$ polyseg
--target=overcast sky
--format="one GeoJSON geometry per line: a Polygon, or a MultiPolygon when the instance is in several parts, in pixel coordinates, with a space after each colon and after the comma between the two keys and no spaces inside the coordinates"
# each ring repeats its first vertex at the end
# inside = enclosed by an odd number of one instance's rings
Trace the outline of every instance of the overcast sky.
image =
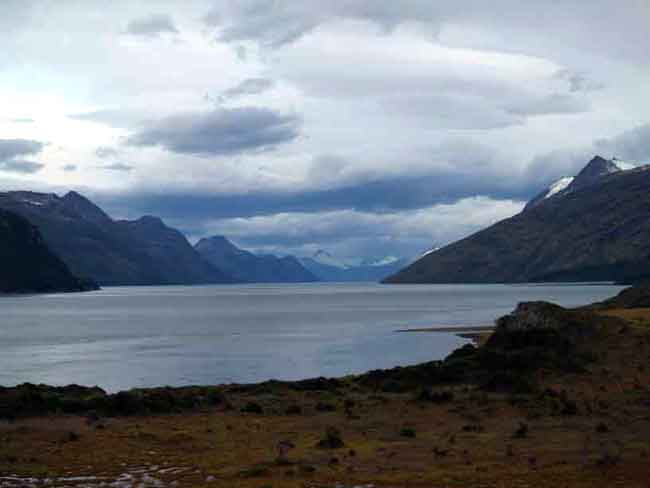
{"type": "Polygon", "coordinates": [[[561,176],[574,174],[595,153],[641,163],[650,162],[650,3],[646,0],[463,0],[265,0],[158,0],[154,1],[46,0],[1,0],[0,15],[0,187],[63,192],[74,188],[91,196],[117,218],[156,214],[194,238],[217,233],[229,236],[240,245],[267,252],[308,254],[322,247],[342,257],[410,256],[450,241],[519,211],[524,201],[561,176]]]}

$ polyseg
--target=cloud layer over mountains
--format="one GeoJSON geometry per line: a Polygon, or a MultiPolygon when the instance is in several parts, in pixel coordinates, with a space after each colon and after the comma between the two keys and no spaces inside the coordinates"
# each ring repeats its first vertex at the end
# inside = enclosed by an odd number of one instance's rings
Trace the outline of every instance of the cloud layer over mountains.
{"type": "Polygon", "coordinates": [[[197,238],[214,232],[235,235],[238,243],[265,251],[305,253],[332,245],[341,256],[409,255],[452,240],[518,211],[525,201],[554,179],[575,173],[596,152],[637,163],[650,163],[650,97],[639,88],[650,82],[650,51],[646,48],[650,5],[644,0],[569,0],[565,2],[378,0],[293,1],[289,0],[166,0],[158,2],[90,1],[6,0],[0,22],[2,81],[0,85],[0,183],[1,187],[59,190],[76,188],[92,195],[117,218],[156,213],[197,238]]]}

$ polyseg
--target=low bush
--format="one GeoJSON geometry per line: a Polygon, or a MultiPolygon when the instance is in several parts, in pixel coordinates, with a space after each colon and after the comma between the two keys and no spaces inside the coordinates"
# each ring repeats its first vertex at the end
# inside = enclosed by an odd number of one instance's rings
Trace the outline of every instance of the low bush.
{"type": "Polygon", "coordinates": [[[344,447],[344,443],[341,436],[340,432],[337,428],[329,426],[326,430],[324,438],[317,443],[317,447],[323,449],[338,449],[344,447]]]}

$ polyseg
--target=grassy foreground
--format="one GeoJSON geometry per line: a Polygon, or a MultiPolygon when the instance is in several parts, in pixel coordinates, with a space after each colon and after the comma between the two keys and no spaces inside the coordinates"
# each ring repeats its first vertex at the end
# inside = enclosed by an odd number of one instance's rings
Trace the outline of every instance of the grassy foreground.
{"type": "Polygon", "coordinates": [[[619,308],[610,305],[572,312],[549,304],[537,304],[532,310],[499,320],[494,334],[480,347],[465,346],[443,361],[337,379],[196,388],[140,390],[114,395],[80,387],[60,389],[27,385],[0,390],[0,473],[0,486],[98,486],[321,487],[375,486],[380,487],[583,487],[606,486],[647,487],[650,456],[650,308],[619,308]]]}

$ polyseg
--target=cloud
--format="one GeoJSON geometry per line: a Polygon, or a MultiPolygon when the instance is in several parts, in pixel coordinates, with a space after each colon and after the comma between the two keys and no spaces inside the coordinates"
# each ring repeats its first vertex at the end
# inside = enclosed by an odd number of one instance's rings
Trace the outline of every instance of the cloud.
{"type": "Polygon", "coordinates": [[[556,77],[561,80],[565,80],[569,86],[569,91],[572,93],[597,91],[605,88],[605,84],[601,82],[593,80],[583,73],[578,73],[566,68],[560,70],[556,73],[556,77]]]}
{"type": "Polygon", "coordinates": [[[272,88],[274,84],[273,80],[265,78],[249,78],[244,80],[235,86],[223,91],[221,94],[221,98],[225,100],[238,98],[242,96],[260,94],[272,88]]]}
{"type": "Polygon", "coordinates": [[[203,156],[230,155],[251,151],[267,150],[298,138],[301,119],[295,114],[281,114],[267,108],[242,107],[230,109],[219,109],[207,112],[188,112],[164,118],[140,130],[128,138],[127,143],[134,147],[159,146],[173,152],[203,156]]]}
{"type": "Polygon", "coordinates": [[[261,0],[245,0],[241,1],[224,1],[216,2],[213,8],[203,19],[207,25],[219,28],[219,38],[226,41],[236,41],[255,40],[267,46],[278,47],[295,41],[325,23],[340,19],[368,20],[376,23],[386,30],[390,30],[400,23],[407,20],[432,19],[432,10],[428,2],[416,1],[395,2],[382,0],[370,2],[351,0],[325,3],[319,2],[298,2],[281,0],[272,2],[261,0]]]}
{"type": "Polygon", "coordinates": [[[103,146],[99,146],[101,147],[96,148],[95,153],[96,156],[102,159],[111,158],[118,156],[119,152],[114,148],[103,146]]]}
{"type": "Polygon", "coordinates": [[[505,109],[481,97],[431,94],[429,95],[414,95],[392,96],[384,98],[381,102],[383,107],[391,113],[399,113],[415,120],[427,127],[434,128],[456,130],[486,130],[502,128],[525,124],[525,114],[505,109]]]}
{"type": "Polygon", "coordinates": [[[11,119],[11,122],[18,124],[30,124],[35,122],[35,120],[31,118],[13,118],[15,119],[11,119]]]}
{"type": "Polygon", "coordinates": [[[126,33],[137,36],[156,37],[162,34],[177,34],[178,30],[175,25],[172,19],[169,15],[161,14],[153,14],[146,17],[135,19],[130,22],[129,23],[126,29],[126,33]]]}
{"type": "Polygon", "coordinates": [[[133,166],[122,163],[113,163],[107,165],[101,166],[101,168],[112,171],[118,171],[129,172],[133,170],[133,166]]]}
{"type": "Polygon", "coordinates": [[[563,68],[549,59],[509,52],[460,48],[439,43],[410,32],[397,32],[389,36],[360,30],[319,30],[274,55],[274,59],[282,64],[281,77],[295,85],[307,95],[328,100],[333,103],[355,104],[358,108],[357,117],[366,117],[366,123],[377,123],[390,117],[400,116],[429,129],[468,130],[491,130],[524,125],[528,118],[544,115],[561,115],[583,113],[591,108],[584,92],[571,92],[569,82],[556,74],[563,68]]]}
{"type": "Polygon", "coordinates": [[[585,99],[577,97],[573,95],[557,93],[553,93],[542,97],[526,99],[514,102],[507,105],[507,110],[513,114],[525,116],[533,116],[559,114],[573,114],[585,112],[589,110],[589,105],[585,99]]]}
{"type": "Polygon", "coordinates": [[[44,168],[43,164],[31,161],[13,159],[11,160],[0,161],[0,171],[27,174],[32,174],[37,172],[44,168]]]}
{"type": "Polygon", "coordinates": [[[297,2],[293,0],[218,0],[213,3],[213,8],[204,18],[205,24],[216,29],[219,39],[229,42],[253,41],[270,48],[284,47],[328,25],[347,21],[366,22],[377,26],[387,34],[404,25],[416,25],[432,38],[453,38],[458,29],[466,44],[481,45],[491,44],[504,51],[514,50],[512,37],[526,31],[532,39],[528,44],[516,43],[518,52],[530,51],[541,52],[549,45],[561,47],[572,46],[597,54],[634,59],[638,62],[649,61],[646,45],[646,26],[649,10],[648,3],[642,0],[628,2],[625,9],[610,0],[593,0],[585,10],[585,0],[567,0],[563,2],[539,2],[532,5],[524,4],[518,0],[497,0],[490,2],[479,0],[465,0],[432,2],[428,0],[374,0],[370,2],[359,0],[341,0],[334,2],[297,2]],[[544,30],[539,29],[540,19],[544,19],[544,30]]]}
{"type": "Polygon", "coordinates": [[[110,127],[122,129],[131,129],[136,127],[143,122],[144,118],[141,113],[138,113],[133,111],[118,109],[102,109],[88,112],[72,114],[68,114],[69,118],[77,120],[98,123],[106,125],[110,127]]]}
{"type": "Polygon", "coordinates": [[[41,152],[46,144],[38,141],[25,139],[0,139],[0,171],[27,174],[32,174],[41,170],[44,166],[43,164],[22,159],[25,156],[32,156],[41,152]]]}
{"type": "Polygon", "coordinates": [[[596,151],[601,152],[607,157],[616,157],[625,160],[631,160],[640,163],[650,164],[650,123],[649,123],[624,132],[614,137],[599,139],[593,144],[596,151]]]}
{"type": "Polygon", "coordinates": [[[378,214],[411,211],[439,204],[450,204],[475,195],[481,195],[494,200],[527,200],[540,190],[543,183],[533,180],[524,172],[516,172],[503,162],[502,156],[486,147],[473,147],[469,141],[459,141],[429,152],[430,161],[436,161],[436,166],[413,168],[412,174],[387,170],[383,172],[358,172],[354,162],[335,156],[325,156],[316,159],[308,178],[309,186],[275,191],[260,184],[253,190],[242,189],[216,193],[200,188],[175,191],[170,188],[156,192],[145,189],[103,197],[101,203],[115,213],[135,215],[144,213],[155,214],[185,222],[184,227],[189,230],[202,221],[211,219],[246,218],[283,213],[312,213],[347,210],[378,214]],[[466,144],[467,152],[464,157],[451,155],[454,145],[466,144]]]}
{"type": "Polygon", "coordinates": [[[611,137],[597,139],[591,144],[581,147],[565,148],[552,151],[536,156],[527,167],[530,180],[539,182],[541,188],[547,184],[564,176],[571,176],[577,174],[592,157],[597,154],[607,158],[617,158],[633,165],[644,164],[650,164],[650,122],[611,137]]]}
{"type": "Polygon", "coordinates": [[[19,156],[32,155],[40,153],[44,147],[44,143],[38,141],[25,139],[0,139],[0,161],[11,159],[19,156]]]}
{"type": "Polygon", "coordinates": [[[64,172],[73,172],[77,170],[78,169],[77,165],[71,164],[66,164],[68,165],[64,165],[62,168],[64,172]]]}

